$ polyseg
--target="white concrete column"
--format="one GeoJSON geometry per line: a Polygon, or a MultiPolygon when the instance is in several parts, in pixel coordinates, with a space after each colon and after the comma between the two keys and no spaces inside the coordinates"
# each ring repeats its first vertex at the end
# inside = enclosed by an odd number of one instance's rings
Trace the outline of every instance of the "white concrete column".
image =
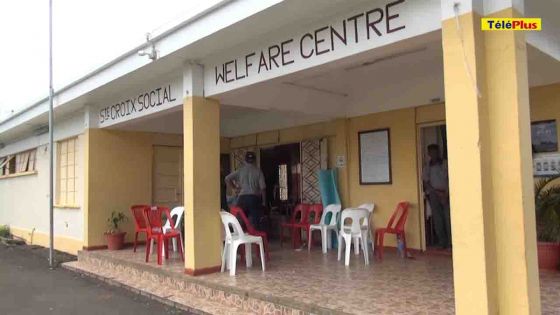
{"type": "Polygon", "coordinates": [[[192,62],[186,62],[184,67],[183,74],[183,98],[196,96],[200,97],[204,97],[204,69],[202,65],[192,62]]]}
{"type": "Polygon", "coordinates": [[[85,129],[94,128],[98,128],[99,126],[99,114],[96,108],[92,105],[85,105],[84,110],[84,127],[85,129]]]}

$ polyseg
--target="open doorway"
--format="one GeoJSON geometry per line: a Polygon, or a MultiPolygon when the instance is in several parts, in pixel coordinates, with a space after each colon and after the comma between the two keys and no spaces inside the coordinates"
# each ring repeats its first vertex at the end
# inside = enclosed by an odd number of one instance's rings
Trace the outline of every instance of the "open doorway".
{"type": "Polygon", "coordinates": [[[268,204],[266,208],[270,213],[266,214],[270,217],[270,235],[273,239],[279,236],[279,227],[283,217],[288,215],[293,206],[301,202],[301,178],[300,174],[301,170],[300,163],[300,143],[293,143],[264,148],[260,148],[260,166],[266,181],[266,192],[268,204]]]}
{"type": "MultiPolygon", "coordinates": [[[[424,242],[426,250],[441,250],[442,241],[437,234],[440,229],[439,234],[446,233],[442,221],[441,217],[435,217],[439,214],[434,211],[442,211],[433,207],[430,203],[428,194],[426,193],[427,189],[424,185],[424,180],[423,176],[424,172],[430,165],[430,157],[428,148],[431,146],[437,146],[443,164],[447,166],[447,139],[446,126],[444,122],[419,126],[419,160],[421,167],[419,174],[419,179],[422,195],[423,219],[424,242]]],[[[445,175],[447,180],[447,172],[445,175]]]]}
{"type": "Polygon", "coordinates": [[[228,209],[227,196],[228,195],[227,186],[225,182],[225,177],[229,174],[231,173],[230,154],[220,154],[220,197],[221,209],[228,209]]]}

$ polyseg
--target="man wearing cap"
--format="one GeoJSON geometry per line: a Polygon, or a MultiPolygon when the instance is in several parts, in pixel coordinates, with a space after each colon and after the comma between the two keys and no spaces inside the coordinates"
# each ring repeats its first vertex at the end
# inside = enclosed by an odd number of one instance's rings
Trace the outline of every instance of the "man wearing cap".
{"type": "Polygon", "coordinates": [[[231,173],[225,177],[226,184],[239,191],[239,196],[236,204],[247,214],[251,223],[256,229],[260,229],[260,219],[262,215],[262,211],[263,207],[266,203],[266,187],[264,175],[260,169],[255,165],[256,157],[255,152],[247,152],[245,156],[245,163],[237,170],[231,173]]]}

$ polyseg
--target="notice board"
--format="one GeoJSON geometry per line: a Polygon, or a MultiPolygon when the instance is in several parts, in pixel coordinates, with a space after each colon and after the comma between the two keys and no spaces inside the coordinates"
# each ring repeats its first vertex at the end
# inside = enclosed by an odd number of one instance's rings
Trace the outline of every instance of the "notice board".
{"type": "Polygon", "coordinates": [[[358,132],[359,142],[360,181],[360,185],[383,184],[392,184],[390,144],[390,131],[387,127],[386,129],[381,129],[358,132]]]}

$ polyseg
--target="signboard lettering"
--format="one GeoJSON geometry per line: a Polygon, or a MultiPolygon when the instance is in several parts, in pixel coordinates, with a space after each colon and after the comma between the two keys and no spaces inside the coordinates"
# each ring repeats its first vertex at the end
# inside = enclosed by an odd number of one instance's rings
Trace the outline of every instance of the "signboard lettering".
{"type": "Polygon", "coordinates": [[[253,51],[235,59],[226,61],[220,65],[214,66],[214,77],[215,85],[222,85],[249,78],[259,74],[300,62],[326,54],[332,54],[338,49],[351,45],[358,45],[362,41],[367,41],[404,30],[407,25],[400,19],[399,8],[407,0],[397,0],[388,3],[384,6],[369,9],[349,17],[340,19],[332,24],[322,26],[299,36],[280,41],[258,51],[253,51]]]}
{"type": "Polygon", "coordinates": [[[177,94],[179,90],[171,84],[168,84],[149,90],[140,93],[133,97],[123,99],[113,104],[101,108],[99,112],[99,122],[100,126],[106,125],[118,121],[124,120],[128,116],[141,116],[150,112],[159,110],[162,107],[168,107],[174,103],[177,99],[177,94]]]}

